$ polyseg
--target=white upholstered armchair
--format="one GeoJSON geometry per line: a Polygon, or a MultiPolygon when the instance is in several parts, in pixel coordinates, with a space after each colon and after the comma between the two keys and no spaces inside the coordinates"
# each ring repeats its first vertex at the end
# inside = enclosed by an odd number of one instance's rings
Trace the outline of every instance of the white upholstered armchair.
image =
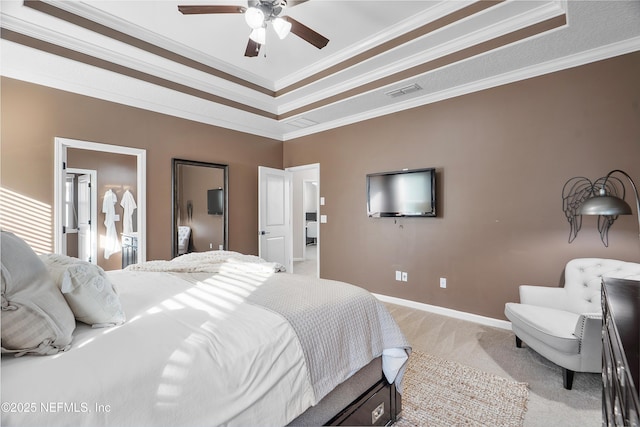
{"type": "Polygon", "coordinates": [[[572,389],[574,372],[601,372],[602,350],[601,332],[602,328],[601,291],[602,276],[621,278],[635,278],[640,275],[640,264],[609,259],[587,258],[570,260],[565,267],[565,283],[563,288],[523,285],[519,287],[520,303],[506,303],[505,308],[505,315],[511,321],[518,348],[524,342],[532,349],[552,362],[560,366],[563,371],[563,384],[566,389],[572,389]]]}
{"type": "Polygon", "coordinates": [[[178,226],[178,255],[182,255],[187,253],[189,249],[190,238],[191,232],[191,228],[187,226],[178,226]]]}

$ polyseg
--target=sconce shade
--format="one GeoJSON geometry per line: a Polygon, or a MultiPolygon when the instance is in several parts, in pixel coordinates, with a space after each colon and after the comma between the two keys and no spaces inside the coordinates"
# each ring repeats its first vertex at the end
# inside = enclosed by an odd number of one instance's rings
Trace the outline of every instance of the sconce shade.
{"type": "Polygon", "coordinates": [[[607,196],[595,196],[588,199],[580,206],[577,213],[581,215],[606,215],[610,216],[621,215],[628,215],[632,214],[631,207],[624,200],[614,196],[607,196]]]}

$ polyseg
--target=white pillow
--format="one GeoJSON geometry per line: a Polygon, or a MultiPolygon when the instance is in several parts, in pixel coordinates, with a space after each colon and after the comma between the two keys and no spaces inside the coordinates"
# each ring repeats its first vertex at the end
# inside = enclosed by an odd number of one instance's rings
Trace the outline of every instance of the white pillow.
{"type": "Polygon", "coordinates": [[[103,269],[96,265],[69,256],[56,254],[45,254],[40,256],[63,295],[78,321],[97,327],[115,326],[124,323],[125,317],[116,289],[108,279],[103,269]]]}
{"type": "Polygon", "coordinates": [[[28,244],[12,233],[3,231],[0,236],[2,304],[1,309],[1,337],[3,353],[32,354],[54,354],[68,349],[72,340],[72,334],[75,328],[74,316],[58,288],[49,275],[45,266],[28,244]]]}

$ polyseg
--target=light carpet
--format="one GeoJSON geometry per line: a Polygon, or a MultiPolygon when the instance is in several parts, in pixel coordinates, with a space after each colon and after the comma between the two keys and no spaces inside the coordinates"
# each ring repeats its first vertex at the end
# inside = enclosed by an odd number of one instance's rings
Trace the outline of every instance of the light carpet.
{"type": "Polygon", "coordinates": [[[414,426],[426,427],[477,426],[522,426],[528,398],[528,385],[507,379],[418,351],[414,350],[410,357],[404,380],[402,400],[402,414],[396,425],[401,427],[414,426]]]}

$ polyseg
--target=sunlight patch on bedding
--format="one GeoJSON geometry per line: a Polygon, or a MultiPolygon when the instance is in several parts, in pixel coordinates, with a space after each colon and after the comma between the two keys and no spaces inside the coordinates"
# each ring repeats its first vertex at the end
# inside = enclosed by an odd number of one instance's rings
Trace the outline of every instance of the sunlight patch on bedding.
{"type": "Polygon", "coordinates": [[[246,298],[250,295],[250,292],[244,291],[239,291],[234,288],[232,288],[221,286],[207,286],[206,281],[199,286],[192,289],[193,293],[209,298],[211,297],[216,298],[222,298],[231,302],[238,304],[244,302],[246,298]]]}
{"type": "MultiPolygon", "coordinates": [[[[180,275],[193,285],[188,289],[163,301],[149,310],[147,314],[180,309],[193,309],[206,311],[211,317],[218,319],[228,318],[240,306],[245,304],[246,299],[272,274],[257,273],[239,273],[237,269],[231,269],[227,272],[214,273],[206,278],[180,275]]],[[[181,344],[170,356],[163,370],[160,383],[157,390],[157,408],[167,409],[176,405],[182,395],[190,380],[190,369],[196,358],[195,352],[200,348],[206,347],[215,340],[217,323],[210,321],[206,321],[181,344]]]]}
{"type": "MultiPolygon", "coordinates": [[[[156,306],[152,307],[146,311],[146,314],[156,314],[163,311],[163,309],[159,306],[156,306]]],[[[164,305],[164,303],[160,304],[163,305],[164,305]]]]}
{"type": "MultiPolygon", "coordinates": [[[[226,278],[237,281],[240,283],[244,283],[250,286],[259,286],[275,273],[272,271],[260,271],[260,268],[256,267],[257,271],[239,271],[235,268],[228,265],[222,265],[220,271],[219,275],[226,278]],[[237,279],[241,277],[241,282],[237,279]]],[[[259,266],[259,264],[249,264],[252,266],[259,266]]]]}
{"type": "Polygon", "coordinates": [[[173,310],[177,310],[185,308],[185,306],[172,299],[168,299],[161,303],[161,307],[162,306],[166,309],[171,311],[173,310]]]}
{"type": "Polygon", "coordinates": [[[173,397],[178,396],[180,395],[182,391],[182,387],[180,385],[174,384],[168,384],[164,383],[166,384],[161,384],[158,389],[158,395],[161,396],[173,397]]]}
{"type": "Polygon", "coordinates": [[[143,316],[143,314],[138,314],[127,321],[126,323],[132,323],[142,318],[143,316]]]}
{"type": "Polygon", "coordinates": [[[251,293],[257,289],[268,280],[271,275],[264,276],[260,275],[220,273],[211,277],[212,284],[216,286],[225,286],[229,289],[235,289],[238,291],[242,290],[251,293]]]}
{"type": "Polygon", "coordinates": [[[213,316],[219,318],[224,317],[225,312],[192,296],[182,293],[183,294],[176,295],[175,299],[190,308],[206,311],[213,316]]]}
{"type": "MultiPolygon", "coordinates": [[[[157,394],[158,401],[156,407],[165,407],[177,405],[178,398],[182,395],[185,383],[188,378],[190,370],[195,358],[195,351],[201,347],[201,341],[211,341],[204,333],[199,331],[193,333],[185,339],[181,346],[172,353],[161,375],[161,382],[158,387],[157,394]]],[[[200,330],[209,330],[212,322],[208,321],[200,325],[200,330]]]]}
{"type": "Polygon", "coordinates": [[[205,287],[203,288],[209,289],[213,287],[225,289],[226,291],[234,293],[242,297],[249,296],[256,288],[256,286],[252,286],[241,283],[230,283],[229,281],[225,281],[224,278],[216,277],[211,277],[200,283],[205,287]]]}
{"type": "Polygon", "coordinates": [[[220,285],[224,285],[237,288],[242,289],[246,291],[251,292],[255,291],[265,280],[258,282],[248,279],[237,277],[240,275],[230,276],[221,274],[214,278],[215,283],[220,285]]]}
{"type": "Polygon", "coordinates": [[[101,330],[99,334],[93,336],[77,345],[76,345],[72,343],[73,347],[76,348],[81,348],[89,344],[97,338],[108,334],[120,328],[123,325],[114,325],[116,326],[112,326],[101,328],[96,328],[94,329],[99,329],[101,330]]]}

